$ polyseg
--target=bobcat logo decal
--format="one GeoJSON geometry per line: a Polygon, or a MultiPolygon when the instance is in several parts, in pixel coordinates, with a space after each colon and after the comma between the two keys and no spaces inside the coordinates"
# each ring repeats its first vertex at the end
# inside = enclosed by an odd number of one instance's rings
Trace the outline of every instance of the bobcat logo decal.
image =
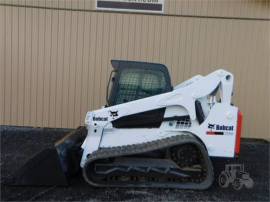
{"type": "Polygon", "coordinates": [[[110,116],[114,119],[116,117],[118,117],[118,111],[108,111],[110,112],[110,116]]]}
{"type": "Polygon", "coordinates": [[[215,124],[212,124],[208,123],[208,128],[212,130],[213,128],[214,130],[215,124]]]}

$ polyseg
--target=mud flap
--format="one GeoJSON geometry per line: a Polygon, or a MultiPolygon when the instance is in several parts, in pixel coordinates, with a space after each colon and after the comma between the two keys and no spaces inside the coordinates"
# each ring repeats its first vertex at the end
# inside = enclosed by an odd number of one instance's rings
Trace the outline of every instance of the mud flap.
{"type": "Polygon", "coordinates": [[[15,174],[12,178],[7,179],[4,183],[8,185],[29,186],[49,186],[53,185],[58,186],[68,186],[68,178],[77,174],[80,170],[79,164],[82,152],[81,151],[81,145],[86,136],[87,132],[86,127],[79,127],[75,130],[74,130],[66,135],[60,140],[56,142],[53,148],[48,148],[38,153],[28,160],[26,162],[15,174]]]}

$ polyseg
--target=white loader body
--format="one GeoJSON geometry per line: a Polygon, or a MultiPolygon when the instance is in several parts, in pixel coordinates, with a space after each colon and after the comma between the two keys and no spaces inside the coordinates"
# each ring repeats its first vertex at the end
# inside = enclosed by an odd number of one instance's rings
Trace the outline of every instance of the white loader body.
{"type": "Polygon", "coordinates": [[[106,148],[143,143],[174,136],[186,134],[190,134],[196,136],[205,146],[209,156],[224,157],[234,157],[238,142],[237,133],[238,108],[231,105],[231,99],[233,92],[233,75],[225,70],[217,70],[206,76],[196,76],[178,85],[170,92],[137,100],[88,112],[86,116],[85,121],[88,131],[87,137],[82,145],[83,151],[83,155],[81,161],[81,167],[84,167],[88,155],[102,148],[106,148]],[[117,120],[128,116],[162,108],[165,108],[163,120],[159,127],[139,128],[119,128],[113,127],[113,123],[117,120]],[[187,121],[177,121],[172,117],[189,117],[187,121]],[[200,101],[201,110],[198,111],[195,105],[196,101],[200,101]],[[216,97],[213,92],[217,90],[220,94],[218,102],[216,97]],[[199,117],[198,113],[203,113],[203,120],[199,117]]]}

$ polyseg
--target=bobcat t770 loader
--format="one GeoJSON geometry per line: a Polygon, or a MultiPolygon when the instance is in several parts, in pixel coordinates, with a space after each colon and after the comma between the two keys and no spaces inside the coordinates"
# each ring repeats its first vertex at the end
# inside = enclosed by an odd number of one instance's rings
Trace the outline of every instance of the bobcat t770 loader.
{"type": "Polygon", "coordinates": [[[82,126],[56,143],[55,149],[50,149],[36,156],[22,168],[15,178],[15,184],[66,184],[66,178],[81,170],[84,178],[88,183],[94,186],[139,187],[160,187],[190,189],[206,189],[212,184],[214,177],[213,167],[210,157],[235,157],[239,154],[242,116],[238,108],[230,104],[233,93],[233,74],[221,69],[204,76],[198,75],[172,88],[168,70],[164,65],[152,63],[112,60],[113,69],[107,88],[107,104],[100,109],[87,112],[85,120],[86,130],[82,126]]]}

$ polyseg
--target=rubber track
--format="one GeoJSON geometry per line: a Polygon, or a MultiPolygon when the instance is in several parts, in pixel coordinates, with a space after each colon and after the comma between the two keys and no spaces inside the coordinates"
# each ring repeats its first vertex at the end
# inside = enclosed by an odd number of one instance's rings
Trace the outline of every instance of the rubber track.
{"type": "Polygon", "coordinates": [[[212,163],[205,148],[203,144],[195,138],[192,134],[186,133],[182,133],[182,134],[166,138],[144,143],[138,144],[121,146],[108,148],[102,148],[88,155],[88,159],[83,169],[82,170],[84,179],[91,185],[99,187],[155,187],[168,188],[191,189],[196,189],[201,190],[209,188],[213,184],[214,175],[212,163]],[[194,182],[186,183],[175,183],[167,182],[169,183],[148,182],[144,184],[126,184],[122,185],[108,184],[110,183],[104,184],[98,184],[92,181],[88,178],[86,170],[89,164],[94,162],[96,160],[123,156],[127,156],[149,152],[156,150],[164,149],[178,145],[184,144],[191,143],[196,145],[201,152],[204,159],[204,163],[207,169],[207,174],[206,178],[203,182],[199,183],[192,183],[194,182]]]}

